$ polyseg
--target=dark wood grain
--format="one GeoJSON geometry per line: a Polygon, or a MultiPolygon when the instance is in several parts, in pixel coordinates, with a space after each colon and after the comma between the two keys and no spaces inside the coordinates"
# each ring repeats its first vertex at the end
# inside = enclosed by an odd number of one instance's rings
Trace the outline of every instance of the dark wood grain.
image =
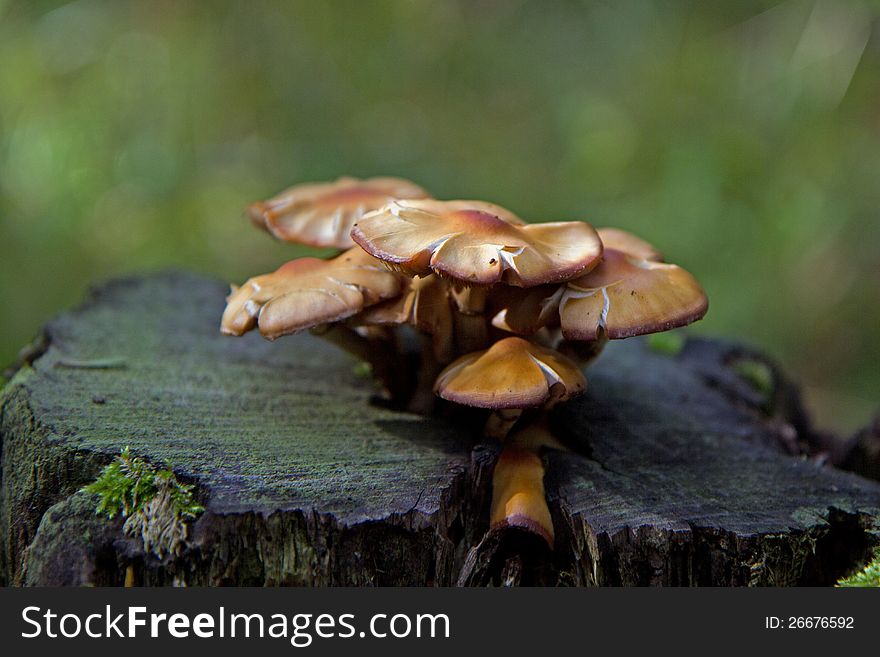
{"type": "Polygon", "coordinates": [[[96,290],[84,305],[48,324],[43,341],[0,396],[2,572],[8,583],[49,584],[121,583],[129,565],[144,584],[448,585],[453,584],[748,585],[826,584],[863,559],[876,541],[880,484],[806,460],[795,453],[805,422],[785,401],[791,395],[771,363],[773,390],[757,390],[731,366],[738,359],[764,357],[727,345],[695,339],[675,358],[655,353],[640,339],[612,344],[588,373],[589,393],[555,412],[553,425],[573,451],[547,453],[548,489],[558,535],[555,553],[516,532],[486,535],[488,483],[497,445],[475,443],[481,425],[444,413],[432,419],[394,411],[373,402],[373,384],[356,376],[352,359],[308,334],[269,343],[252,334],[238,340],[220,336],[217,329],[226,290],[222,283],[185,273],[174,272],[113,282],[96,290]],[[171,463],[180,478],[194,483],[207,510],[190,529],[191,547],[177,561],[158,561],[121,533],[120,526],[93,515],[94,499],[77,492],[124,446],[156,463],[171,463]]]}

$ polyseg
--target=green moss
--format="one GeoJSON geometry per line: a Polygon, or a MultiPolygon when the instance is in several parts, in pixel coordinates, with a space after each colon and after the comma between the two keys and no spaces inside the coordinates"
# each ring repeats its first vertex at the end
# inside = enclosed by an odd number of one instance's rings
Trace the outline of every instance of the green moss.
{"type": "Polygon", "coordinates": [[[684,334],[677,332],[652,333],[648,338],[648,346],[654,352],[672,357],[678,355],[681,351],[685,342],[684,334]]]}
{"type": "Polygon", "coordinates": [[[163,559],[166,555],[179,556],[187,542],[187,523],[203,511],[203,507],[197,504],[192,493],[194,486],[180,483],[170,468],[158,469],[143,459],[132,455],[127,446],[114,461],[105,467],[96,481],[84,488],[86,492],[96,494],[99,499],[95,513],[112,518],[120,514],[128,519],[123,526],[125,534],[142,538],[145,551],[163,559]]]}
{"type": "Polygon", "coordinates": [[[731,366],[735,372],[745,380],[754,389],[758,392],[767,397],[771,396],[774,390],[774,376],[770,367],[765,363],[756,360],[744,359],[735,361],[731,366]]]}
{"type": "Polygon", "coordinates": [[[157,469],[141,458],[132,455],[127,446],[112,463],[106,466],[96,481],[85,487],[84,491],[98,495],[99,501],[95,512],[112,518],[120,514],[124,517],[129,517],[140,511],[163,489],[168,489],[173,505],[174,512],[185,518],[194,518],[205,509],[194,501],[192,485],[181,484],[170,469],[157,469]]]}
{"type": "Polygon", "coordinates": [[[353,368],[353,372],[356,377],[363,379],[371,379],[373,375],[373,369],[370,363],[364,362],[358,362],[353,368]]]}
{"type": "Polygon", "coordinates": [[[861,570],[849,576],[838,581],[837,587],[880,587],[880,548],[875,550],[873,559],[861,570]]]}

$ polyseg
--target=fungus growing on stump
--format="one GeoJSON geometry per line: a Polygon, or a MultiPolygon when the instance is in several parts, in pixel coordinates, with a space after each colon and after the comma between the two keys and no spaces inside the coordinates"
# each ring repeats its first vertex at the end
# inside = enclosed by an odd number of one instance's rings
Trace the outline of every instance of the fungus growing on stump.
{"type": "Polygon", "coordinates": [[[272,273],[252,278],[243,285],[231,291],[221,323],[221,331],[230,335],[240,335],[257,326],[264,337],[274,339],[320,325],[338,322],[352,316],[369,306],[398,295],[402,287],[400,277],[386,269],[375,259],[357,248],[353,248],[337,257],[327,261],[308,257],[288,262],[272,273]]]}
{"type": "Polygon", "coordinates": [[[409,274],[423,276],[432,272],[465,285],[482,286],[504,283],[521,287],[566,280],[588,271],[598,263],[602,248],[598,235],[590,225],[583,222],[564,222],[526,225],[513,223],[510,212],[493,205],[479,202],[426,200],[422,201],[395,201],[383,208],[364,216],[353,228],[351,238],[370,254],[409,274]]]}
{"type": "Polygon", "coordinates": [[[507,439],[495,465],[490,516],[490,528],[497,529],[508,527],[518,527],[539,535],[552,547],[555,535],[550,512],[546,502],[543,480],[545,475],[541,452],[547,449],[566,450],[549,429],[544,417],[539,418],[518,427],[507,439]]]}
{"type": "Polygon", "coordinates": [[[569,340],[598,340],[602,332],[610,339],[618,339],[668,330],[689,324],[703,316],[707,309],[707,299],[702,289],[693,276],[679,266],[637,258],[620,250],[606,249],[602,264],[590,273],[568,282],[559,302],[559,314],[562,333],[569,340]]]}
{"type": "Polygon", "coordinates": [[[586,388],[586,380],[577,365],[554,350],[537,345],[518,337],[508,337],[497,341],[490,349],[465,355],[450,364],[437,378],[434,391],[443,399],[465,405],[490,409],[522,409],[552,405],[581,393],[586,388]]]}
{"type": "MultiPolygon", "coordinates": [[[[442,398],[456,403],[493,410],[483,431],[487,436],[504,440],[524,410],[532,408],[550,409],[555,405],[581,393],[586,387],[586,379],[576,364],[554,350],[530,342],[518,337],[508,337],[498,341],[489,349],[463,356],[452,363],[436,378],[435,391],[442,398]]],[[[517,526],[538,534],[552,547],[554,535],[543,487],[544,468],[536,444],[521,441],[506,440],[496,463],[493,480],[491,527],[517,526]]]]}
{"type": "Polygon", "coordinates": [[[350,177],[343,177],[331,183],[307,183],[294,186],[269,200],[252,203],[246,211],[254,226],[262,228],[281,240],[312,246],[346,249],[354,245],[350,237],[352,225],[365,213],[381,208],[394,199],[413,199],[428,198],[429,194],[416,184],[400,178],[380,177],[362,180],[350,177]]]}
{"type": "Polygon", "coordinates": [[[544,492],[544,449],[565,449],[548,427],[547,415],[554,406],[584,392],[587,384],[581,368],[599,355],[606,341],[676,328],[700,319],[708,308],[705,294],[693,276],[679,267],[664,263],[658,249],[629,233],[612,227],[595,230],[584,221],[527,224],[510,211],[486,201],[445,201],[429,199],[423,189],[402,179],[376,178],[363,181],[344,177],[335,182],[295,186],[272,200],[252,205],[248,212],[255,224],[285,240],[320,246],[353,247],[334,259],[301,258],[232,289],[221,324],[222,332],[236,336],[256,327],[269,340],[310,328],[369,363],[395,406],[426,414],[436,412],[434,399],[487,410],[482,436],[503,442],[492,479],[491,528],[518,527],[542,536],[552,547],[554,531],[544,492]],[[409,330],[420,335],[421,354],[415,359],[397,333],[409,330]]]}
{"type": "Polygon", "coordinates": [[[595,358],[609,339],[619,339],[663,331],[684,326],[702,318],[708,309],[708,300],[702,288],[692,275],[680,267],[662,262],[660,252],[648,243],[622,230],[605,228],[598,231],[604,247],[601,263],[589,272],[559,285],[547,285],[525,290],[511,289],[497,295],[491,307],[493,313],[492,326],[521,335],[531,335],[545,328],[559,328],[564,340],[557,346],[564,354],[577,357],[585,363],[595,358]]]}
{"type": "Polygon", "coordinates": [[[390,271],[379,262],[355,246],[332,260],[324,260],[308,257],[290,261],[272,273],[252,278],[240,287],[233,286],[221,323],[221,332],[230,335],[239,336],[256,327],[261,334],[271,340],[312,328],[322,336],[370,364],[374,373],[390,392],[403,384],[396,374],[396,354],[391,344],[341,323],[370,306],[399,295],[403,285],[400,276],[390,271]]]}

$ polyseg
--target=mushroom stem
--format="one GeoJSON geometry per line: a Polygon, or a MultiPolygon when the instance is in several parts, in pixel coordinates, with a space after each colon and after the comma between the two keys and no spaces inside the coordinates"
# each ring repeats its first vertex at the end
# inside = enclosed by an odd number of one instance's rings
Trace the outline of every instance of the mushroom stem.
{"type": "Polygon", "coordinates": [[[454,326],[456,345],[459,354],[485,349],[490,343],[489,331],[490,327],[489,320],[485,316],[486,305],[489,288],[484,286],[470,286],[459,283],[451,284],[451,293],[454,309],[454,326]]]}
{"type": "Polygon", "coordinates": [[[494,438],[502,442],[506,438],[512,428],[522,415],[522,409],[499,409],[492,412],[486,422],[484,433],[485,437],[494,438]]]}
{"type": "Polygon", "coordinates": [[[372,368],[373,376],[381,382],[393,401],[399,401],[405,393],[405,373],[398,368],[400,361],[394,342],[390,338],[366,337],[351,327],[338,323],[323,327],[319,330],[312,329],[312,333],[329,341],[359,359],[368,363],[372,368]]]}
{"type": "Polygon", "coordinates": [[[130,564],[126,567],[124,583],[124,587],[135,587],[136,585],[135,573],[133,565],[130,564]]]}
{"type": "Polygon", "coordinates": [[[567,451],[567,449],[551,431],[548,425],[546,414],[541,413],[527,424],[513,432],[506,441],[496,463],[492,478],[493,493],[490,514],[491,528],[510,527],[519,527],[542,536],[552,549],[554,540],[554,532],[551,515],[546,500],[544,484],[545,469],[541,451],[546,448],[567,451]]]}
{"type": "Polygon", "coordinates": [[[556,350],[578,363],[581,367],[585,367],[595,361],[602,353],[609,340],[608,335],[603,331],[599,331],[599,339],[592,341],[576,341],[561,339],[556,350]]]}
{"type": "Polygon", "coordinates": [[[485,286],[469,286],[461,284],[454,284],[452,287],[452,296],[458,310],[463,313],[469,315],[480,315],[484,314],[489,288],[485,286]]]}
{"type": "Polygon", "coordinates": [[[419,332],[418,336],[421,347],[421,354],[415,390],[407,405],[407,411],[423,415],[430,415],[434,410],[436,403],[436,397],[433,390],[433,386],[437,376],[444,366],[437,358],[435,341],[433,336],[419,332]]]}
{"type": "Polygon", "coordinates": [[[554,349],[561,344],[561,332],[556,328],[542,327],[529,338],[536,343],[548,348],[554,349]]]}
{"type": "Polygon", "coordinates": [[[490,524],[493,529],[505,527],[518,527],[539,535],[553,548],[554,533],[551,515],[545,498],[544,479],[545,471],[543,461],[535,450],[508,442],[503,448],[496,463],[492,480],[492,500],[490,514],[490,524]]]}
{"type": "Polygon", "coordinates": [[[489,324],[486,317],[480,314],[467,314],[454,309],[453,316],[456,352],[462,354],[483,350],[488,347],[490,342],[489,329],[489,324]]]}

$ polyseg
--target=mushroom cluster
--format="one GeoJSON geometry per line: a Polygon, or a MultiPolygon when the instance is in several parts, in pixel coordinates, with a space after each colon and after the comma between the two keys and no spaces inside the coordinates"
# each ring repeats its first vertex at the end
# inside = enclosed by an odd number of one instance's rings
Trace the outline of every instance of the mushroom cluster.
{"type": "Polygon", "coordinates": [[[586,390],[584,367],[599,355],[607,341],[682,327],[704,316],[709,302],[695,278],[678,266],[666,263],[653,245],[613,227],[597,230],[584,221],[527,224],[507,209],[484,201],[436,200],[414,183],[397,178],[343,179],[334,182],[299,185],[247,209],[251,222],[284,241],[346,250],[331,259],[301,258],[232,288],[221,324],[222,333],[238,336],[256,327],[268,340],[311,329],[367,363],[391,404],[422,414],[447,412],[457,404],[486,410],[483,435],[503,442],[494,472],[490,519],[492,527],[519,527],[543,537],[552,548],[555,533],[544,493],[542,450],[565,448],[550,431],[546,411],[586,390]],[[410,358],[407,346],[418,342],[418,358],[410,358]]]}

